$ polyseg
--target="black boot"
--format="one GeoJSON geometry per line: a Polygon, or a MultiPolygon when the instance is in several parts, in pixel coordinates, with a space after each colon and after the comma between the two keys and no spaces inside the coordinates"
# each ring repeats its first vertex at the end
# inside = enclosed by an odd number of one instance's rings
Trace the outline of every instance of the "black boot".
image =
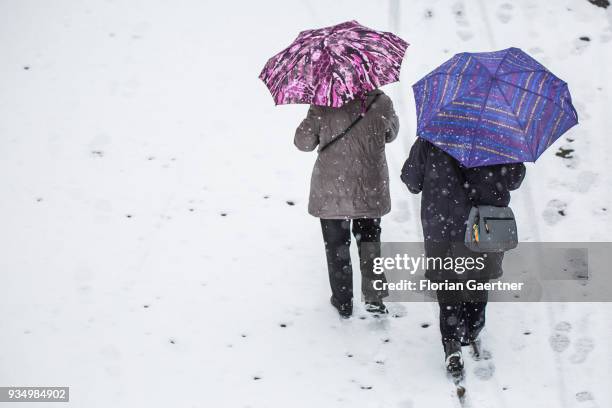
{"type": "Polygon", "coordinates": [[[480,338],[477,338],[473,340],[470,340],[470,346],[472,350],[472,355],[474,360],[478,361],[482,359],[483,360],[488,360],[492,358],[491,352],[486,349],[483,348],[482,345],[480,338]]]}
{"type": "Polygon", "coordinates": [[[387,314],[388,312],[387,308],[386,307],[382,301],[377,301],[373,302],[365,302],[365,308],[367,312],[377,315],[387,314]]]}
{"type": "Polygon", "coordinates": [[[448,372],[453,375],[460,375],[464,368],[462,356],[461,351],[461,343],[454,340],[450,340],[444,343],[444,347],[446,360],[446,367],[448,372]]]}
{"type": "Polygon", "coordinates": [[[342,303],[338,302],[333,295],[330,299],[331,304],[335,307],[342,318],[347,318],[351,317],[352,313],[352,300],[348,302],[342,303]]]}
{"type": "Polygon", "coordinates": [[[479,338],[472,340],[469,343],[472,349],[473,357],[477,361],[481,359],[481,343],[479,338]]]}

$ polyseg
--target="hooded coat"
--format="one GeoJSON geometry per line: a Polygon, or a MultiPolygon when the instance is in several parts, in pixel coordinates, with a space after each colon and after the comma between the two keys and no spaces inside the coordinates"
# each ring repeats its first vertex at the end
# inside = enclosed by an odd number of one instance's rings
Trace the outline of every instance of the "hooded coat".
{"type": "MultiPolygon", "coordinates": [[[[523,181],[526,170],[522,163],[504,164],[471,168],[463,168],[454,158],[425,139],[417,138],[402,169],[401,178],[412,194],[421,193],[421,215],[426,257],[477,257],[486,255],[469,251],[463,243],[468,216],[472,206],[477,205],[508,206],[510,202],[510,191],[518,189],[523,181]]],[[[426,278],[433,280],[458,279],[474,279],[483,280],[499,278],[503,274],[502,267],[503,253],[488,253],[485,257],[485,267],[481,271],[473,270],[460,274],[446,270],[427,269],[426,278]]]]}
{"type": "Polygon", "coordinates": [[[359,99],[351,101],[339,108],[311,106],[306,117],[296,130],[294,141],[297,148],[303,151],[311,151],[318,147],[319,153],[312,172],[310,190],[308,211],[312,216],[328,219],[380,218],[391,210],[388,170],[385,153],[385,144],[395,139],[399,128],[399,121],[394,111],[391,99],[380,90],[374,90],[367,95],[365,102],[367,106],[377,97],[363,118],[345,135],[327,148],[320,150],[346,129],[362,112],[363,106],[359,99]]]}

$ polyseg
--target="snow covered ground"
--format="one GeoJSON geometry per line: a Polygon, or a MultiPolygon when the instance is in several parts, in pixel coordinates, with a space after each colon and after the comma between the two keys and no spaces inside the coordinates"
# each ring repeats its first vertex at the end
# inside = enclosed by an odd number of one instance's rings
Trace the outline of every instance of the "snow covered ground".
{"type": "MultiPolygon", "coordinates": [[[[70,385],[71,407],[445,407],[457,405],[443,371],[435,304],[392,304],[391,309],[403,317],[380,320],[356,317],[341,322],[328,304],[327,274],[318,221],[306,214],[308,182],[315,155],[298,152],[292,145],[293,130],[305,113],[306,106],[274,107],[267,88],[256,78],[267,59],[292,41],[300,30],[354,19],[370,27],[394,31],[409,42],[400,83],[384,87],[394,100],[401,120],[401,135],[388,149],[394,211],[383,220],[384,241],[419,241],[418,197],[409,196],[397,177],[415,135],[414,106],[410,85],[456,52],[493,50],[514,46],[523,48],[568,82],[582,123],[563,137],[534,165],[529,165],[526,185],[514,195],[514,207],[521,224],[522,239],[533,241],[609,241],[612,227],[611,120],[612,7],[605,9],[583,0],[376,1],[356,0],[264,1],[60,0],[56,1],[0,0],[0,197],[0,385],[70,385]]],[[[474,407],[608,408],[612,406],[612,306],[608,304],[568,303],[490,304],[485,340],[494,354],[493,362],[467,362],[469,396],[474,407]]]]}

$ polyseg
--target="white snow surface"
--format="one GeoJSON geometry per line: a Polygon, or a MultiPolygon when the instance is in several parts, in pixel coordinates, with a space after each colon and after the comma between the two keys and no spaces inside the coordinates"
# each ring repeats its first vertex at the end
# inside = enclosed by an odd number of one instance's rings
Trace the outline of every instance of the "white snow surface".
{"type": "MultiPolygon", "coordinates": [[[[284,1],[4,0],[0,2],[0,181],[0,386],[71,386],[69,407],[356,407],[441,408],[458,406],[444,372],[435,303],[390,304],[390,309],[403,318],[367,319],[360,303],[353,318],[342,322],[329,304],[329,288],[319,222],[306,212],[310,171],[316,155],[299,152],[292,144],[294,130],[306,112],[306,105],[276,107],[258,75],[266,60],[289,44],[301,30],[353,19],[373,28],[395,31],[411,44],[406,54],[400,82],[383,88],[393,99],[402,124],[399,138],[387,147],[394,210],[383,219],[383,241],[419,241],[419,197],[410,195],[399,180],[400,168],[415,137],[415,114],[411,84],[457,52],[498,50],[512,46],[523,48],[568,83],[581,123],[556,142],[537,163],[528,165],[526,184],[512,196],[524,241],[608,241],[612,225],[611,129],[612,8],[599,8],[584,0],[535,1],[325,0],[284,1]],[[563,159],[554,154],[561,147],[574,149],[573,158],[563,159]]],[[[484,340],[493,354],[494,374],[488,362],[476,364],[466,356],[469,397],[473,407],[612,408],[612,306],[602,303],[491,303],[484,340]]],[[[66,405],[39,403],[37,407],[66,405]]]]}

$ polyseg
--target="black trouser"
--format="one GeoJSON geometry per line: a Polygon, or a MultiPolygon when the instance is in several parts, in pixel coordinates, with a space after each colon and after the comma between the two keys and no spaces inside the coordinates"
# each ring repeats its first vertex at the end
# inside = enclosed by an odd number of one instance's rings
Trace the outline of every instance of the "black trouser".
{"type": "Polygon", "coordinates": [[[475,340],[485,324],[485,313],[488,297],[488,291],[484,290],[476,291],[465,290],[461,291],[437,290],[437,295],[440,311],[440,329],[442,337],[442,343],[447,353],[460,350],[461,345],[468,345],[470,341],[475,340]]]}
{"type": "MultiPolygon", "coordinates": [[[[348,303],[353,297],[352,266],[350,256],[351,233],[350,228],[351,220],[321,219],[321,224],[327,259],[329,279],[333,297],[340,303],[348,303]]],[[[374,290],[373,281],[378,280],[386,282],[384,274],[373,274],[373,259],[380,256],[380,237],[381,233],[380,218],[361,218],[352,220],[352,232],[355,237],[359,252],[362,281],[362,292],[365,301],[378,301],[388,295],[388,291],[374,290]]]]}

